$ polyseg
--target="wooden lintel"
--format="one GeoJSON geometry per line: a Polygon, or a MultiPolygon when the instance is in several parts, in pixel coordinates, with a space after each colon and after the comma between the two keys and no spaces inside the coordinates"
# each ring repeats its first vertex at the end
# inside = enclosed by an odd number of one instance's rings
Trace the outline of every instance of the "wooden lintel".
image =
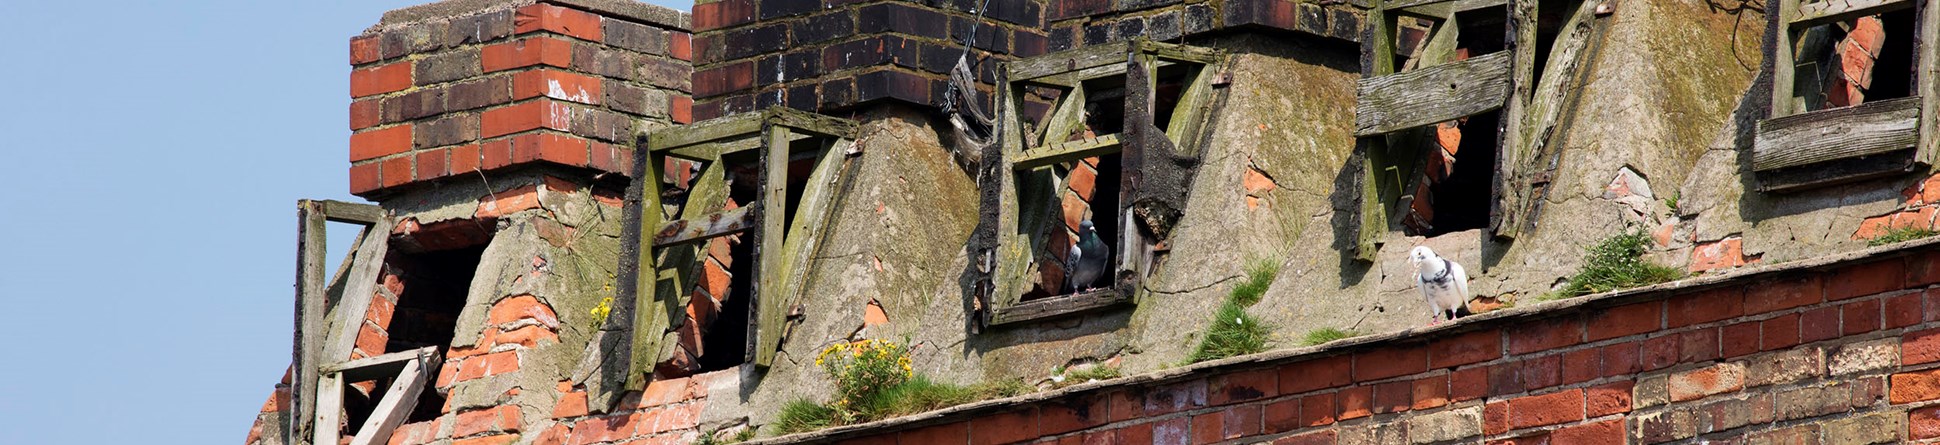
{"type": "Polygon", "coordinates": [[[990,323],[996,325],[1026,321],[1077,313],[1108,307],[1131,301],[1126,296],[1119,294],[1114,288],[1105,288],[1088,292],[1048,298],[1024,302],[1012,305],[996,307],[992,311],[990,323]]]}
{"type": "Polygon", "coordinates": [[[393,382],[352,441],[350,445],[364,445],[387,444],[396,428],[404,422],[414,409],[429,378],[429,370],[441,363],[440,355],[433,346],[406,352],[412,354],[399,364],[399,369],[392,374],[393,382]]]}
{"type": "Polygon", "coordinates": [[[753,224],[759,219],[754,206],[743,206],[735,209],[710,214],[693,218],[678,220],[667,223],[655,232],[653,247],[657,249],[704,241],[717,237],[741,232],[751,229],[753,224]]]}
{"type": "Polygon", "coordinates": [[[353,203],[331,200],[322,200],[325,216],[328,221],[346,223],[353,223],[367,225],[373,225],[387,216],[383,208],[376,205],[353,203]]]}
{"type": "Polygon", "coordinates": [[[427,356],[435,357],[439,355],[436,346],[427,346],[420,348],[388,353],[377,356],[339,362],[322,366],[319,371],[325,374],[344,373],[346,381],[353,382],[367,380],[375,377],[392,375],[404,366],[404,362],[427,356]]]}
{"type": "Polygon", "coordinates": [[[1511,52],[1503,51],[1455,62],[1395,74],[1361,79],[1356,86],[1359,100],[1356,112],[1356,137],[1365,137],[1457,119],[1497,109],[1504,105],[1510,93],[1511,52]]]}
{"type": "Polygon", "coordinates": [[[723,139],[672,149],[665,152],[668,156],[700,162],[711,162],[719,159],[723,156],[748,150],[760,148],[763,140],[754,133],[750,133],[738,138],[723,139]]]}
{"type": "Polygon", "coordinates": [[[1911,0],[1827,0],[1819,2],[1799,4],[1795,15],[1788,23],[1791,28],[1796,29],[1847,20],[1858,17],[1896,11],[1913,7],[1915,2],[1911,0]]]}
{"type": "Polygon", "coordinates": [[[1915,160],[1916,149],[1904,149],[1864,157],[1846,158],[1801,166],[1754,172],[1760,192],[1782,193],[1819,188],[1872,179],[1906,174],[1919,168],[1920,164],[1915,160]]]}
{"type": "Polygon", "coordinates": [[[647,139],[650,151],[657,152],[676,149],[707,142],[736,137],[759,131],[765,115],[758,113],[744,113],[709,120],[683,126],[665,129],[650,134],[647,139]]]}
{"type": "Polygon", "coordinates": [[[855,139],[856,125],[853,121],[793,109],[785,107],[773,107],[765,112],[769,114],[768,122],[788,127],[799,131],[793,132],[805,137],[810,134],[848,139],[855,139]]]}
{"type": "Polygon", "coordinates": [[[1400,2],[1388,8],[1397,9],[1406,14],[1436,19],[1442,19],[1450,17],[1457,13],[1507,5],[1507,0],[1432,0],[1428,1],[1416,1],[1400,2]]]}
{"type": "Polygon", "coordinates": [[[1752,158],[1753,171],[1763,171],[1875,154],[1913,147],[1918,141],[1921,97],[1909,97],[1861,104],[1857,106],[1812,112],[1766,120],[1759,123],[1752,158]]]}
{"type": "Polygon", "coordinates": [[[1091,157],[1115,153],[1121,148],[1118,134],[1100,136],[1094,139],[1052,144],[1029,151],[1022,157],[1013,163],[1013,170],[1026,170],[1091,157]]]}
{"type": "Polygon", "coordinates": [[[1005,64],[1009,79],[1013,81],[1029,81],[1037,78],[1104,65],[1125,62],[1125,55],[1131,50],[1131,42],[1122,41],[1102,45],[1082,47],[1074,49],[1050,53],[1034,57],[1012,61],[1005,64]]]}

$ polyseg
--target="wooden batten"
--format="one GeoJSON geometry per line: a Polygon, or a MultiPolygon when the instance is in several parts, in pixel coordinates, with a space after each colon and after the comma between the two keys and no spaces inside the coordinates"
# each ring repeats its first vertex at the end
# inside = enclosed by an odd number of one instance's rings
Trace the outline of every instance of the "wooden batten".
{"type": "Polygon", "coordinates": [[[1461,61],[1383,76],[1361,79],[1357,86],[1359,101],[1356,111],[1356,135],[1362,137],[1393,132],[1471,116],[1500,108],[1510,95],[1511,52],[1498,52],[1461,61]]]}
{"type": "Polygon", "coordinates": [[[1761,121],[1758,126],[1751,164],[1756,172],[1823,162],[1835,159],[1866,156],[1913,147],[1918,141],[1921,97],[1910,97],[1861,104],[1857,106],[1818,111],[1761,121]]]}

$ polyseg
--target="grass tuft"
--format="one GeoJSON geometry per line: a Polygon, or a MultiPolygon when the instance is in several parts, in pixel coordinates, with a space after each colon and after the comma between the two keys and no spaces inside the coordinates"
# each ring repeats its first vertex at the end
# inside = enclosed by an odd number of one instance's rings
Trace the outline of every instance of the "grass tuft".
{"type": "Polygon", "coordinates": [[[1638,230],[1610,237],[1589,248],[1582,265],[1563,288],[1555,292],[1537,297],[1538,301],[1560,298],[1566,298],[1654,284],[1682,278],[1683,273],[1677,269],[1644,261],[1642,257],[1652,241],[1648,236],[1638,230]]]}
{"type": "Polygon", "coordinates": [[[1014,396],[1030,392],[1035,389],[1019,380],[1010,380],[966,386],[935,382],[918,373],[902,383],[883,389],[856,404],[853,411],[846,414],[837,408],[803,399],[798,399],[784,406],[771,427],[777,436],[918,413],[990,399],[1014,396]]]}
{"type": "Polygon", "coordinates": [[[1886,232],[1867,240],[1868,246],[1878,246],[1930,237],[1940,233],[1926,228],[1907,227],[1891,228],[1886,232]]]}
{"type": "Polygon", "coordinates": [[[1246,308],[1258,303],[1278,273],[1277,264],[1265,261],[1257,261],[1248,266],[1245,281],[1236,286],[1216,312],[1212,324],[1206,330],[1205,336],[1186,362],[1193,363],[1266,351],[1266,341],[1270,334],[1271,328],[1246,312],[1246,308]]]}
{"type": "Polygon", "coordinates": [[[784,405],[771,426],[778,436],[821,429],[841,424],[841,416],[839,411],[831,407],[805,399],[797,399],[784,405]]]}
{"type": "Polygon", "coordinates": [[[1310,346],[1324,344],[1332,341],[1360,336],[1362,334],[1352,331],[1345,331],[1333,328],[1322,328],[1307,332],[1302,342],[1302,346],[1310,346]]]}

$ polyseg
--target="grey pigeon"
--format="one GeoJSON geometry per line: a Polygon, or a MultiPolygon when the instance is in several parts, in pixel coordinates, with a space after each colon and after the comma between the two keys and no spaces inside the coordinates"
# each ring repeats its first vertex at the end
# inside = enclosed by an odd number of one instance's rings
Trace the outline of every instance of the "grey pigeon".
{"type": "Polygon", "coordinates": [[[1079,239],[1070,249],[1067,259],[1067,269],[1070,273],[1066,286],[1072,293],[1096,289],[1095,283],[1106,274],[1112,249],[1097,235],[1093,221],[1085,220],[1080,223],[1078,234],[1079,239]]]}
{"type": "Polygon", "coordinates": [[[1459,264],[1440,257],[1427,246],[1417,246],[1412,250],[1409,260],[1416,269],[1416,283],[1431,310],[1430,326],[1437,324],[1444,315],[1450,322],[1462,316],[1471,315],[1465,303],[1468,299],[1468,277],[1463,267],[1459,264]]]}

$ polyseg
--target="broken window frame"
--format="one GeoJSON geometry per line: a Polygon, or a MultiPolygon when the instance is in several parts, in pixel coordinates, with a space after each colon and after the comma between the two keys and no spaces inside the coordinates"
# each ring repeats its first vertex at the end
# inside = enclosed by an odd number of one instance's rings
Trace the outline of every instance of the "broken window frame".
{"type": "Polygon", "coordinates": [[[1412,195],[1402,192],[1415,189],[1424,163],[1418,153],[1436,124],[1499,110],[1493,183],[1487,229],[1496,237],[1510,239],[1533,227],[1556,164],[1556,129],[1571,101],[1573,86],[1584,83],[1586,60],[1601,28],[1594,23],[1598,0],[1580,1],[1550,37],[1539,36],[1540,0],[1406,0],[1385,2],[1369,12],[1370,30],[1363,47],[1363,78],[1357,83],[1356,131],[1357,147],[1348,168],[1360,170],[1360,205],[1354,259],[1371,262],[1390,232],[1398,231],[1407,212],[1389,210],[1411,206],[1412,195]],[[1489,12],[1490,7],[1504,10],[1504,50],[1453,60],[1462,27],[1461,16],[1489,12]],[[1415,68],[1398,71],[1394,58],[1399,44],[1398,17],[1405,15],[1434,21],[1415,68]],[[1546,37],[1551,51],[1539,57],[1537,50],[1546,37]],[[1397,157],[1409,160],[1405,165],[1388,159],[1397,157]]]}
{"type": "Polygon", "coordinates": [[[853,176],[855,123],[777,106],[757,113],[745,113],[654,132],[642,139],[635,157],[635,177],[626,202],[627,223],[614,306],[603,331],[630,331],[631,345],[605,352],[622,360],[627,370],[623,381],[587,382],[596,406],[612,401],[623,390],[642,390],[655,364],[666,359],[674,340],[673,322],[684,310],[699,276],[692,269],[699,265],[699,245],[718,237],[747,232],[754,247],[750,295],[749,344],[745,360],[763,368],[771,365],[782,342],[791,308],[798,305],[807,287],[802,286],[843,191],[853,176]],[[754,202],[721,212],[727,192],[725,156],[756,151],[761,179],[754,202]],[[702,163],[687,200],[670,214],[663,204],[665,166],[669,157],[702,163]],[[784,210],[789,191],[787,165],[791,156],[812,150],[822,151],[798,200],[792,223],[784,227],[784,210]],[[717,194],[720,200],[697,195],[717,194]]]}
{"type": "MultiPolygon", "coordinates": [[[[419,395],[428,385],[442,356],[435,346],[391,353],[324,366],[319,371],[317,406],[314,425],[337,425],[342,409],[344,387],[350,383],[391,377],[391,383],[369,416],[352,439],[350,445],[386,444],[397,427],[404,423],[419,401],[419,395]]],[[[315,428],[312,444],[340,444],[340,430],[333,428],[315,428]]]]}
{"type": "Polygon", "coordinates": [[[995,222],[994,246],[986,246],[980,270],[988,281],[977,289],[978,322],[988,327],[1078,313],[1133,302],[1138,283],[1152,272],[1161,247],[1185,206],[1184,191],[1197,164],[1199,148],[1208,129],[1219,66],[1224,59],[1224,51],[1140,39],[1052,53],[1007,63],[998,90],[1000,137],[995,171],[983,175],[985,220],[995,222]],[[1103,289],[1021,301],[1039,277],[1038,258],[1052,228],[1065,225],[1050,215],[1070,191],[1056,171],[1058,166],[1112,153],[1121,155],[1116,231],[1112,284],[1103,289]],[[1125,91],[1125,124],[1119,133],[1072,141],[1049,142],[1047,136],[1083,129],[1086,82],[1122,77],[1125,91]],[[1164,131],[1156,127],[1155,90],[1160,69],[1176,65],[1188,67],[1184,87],[1164,131]],[[1061,92],[1038,128],[1028,128],[1022,105],[1030,88],[1047,88],[1061,92]],[[1170,178],[1181,183],[1162,185],[1144,182],[1143,178],[1170,178]]]}
{"type": "Polygon", "coordinates": [[[1804,2],[1797,0],[1777,0],[1777,12],[1769,15],[1772,30],[1772,99],[1769,118],[1759,121],[1751,157],[1760,192],[1788,192],[1921,171],[1935,164],[1936,101],[1940,101],[1940,91],[1936,91],[1936,66],[1940,62],[1934,42],[1940,41],[1940,11],[1923,0],[1872,0],[1804,2]],[[1872,15],[1901,11],[1913,8],[1916,37],[1886,36],[1903,41],[1927,42],[1916,46],[1912,90],[1907,97],[1864,102],[1854,106],[1805,111],[1795,91],[1798,76],[1797,43],[1800,34],[1813,27],[1872,15]]]}
{"type": "MultiPolygon", "coordinates": [[[[341,387],[334,391],[337,397],[324,398],[330,391],[320,391],[332,370],[342,370],[351,360],[357,336],[376,289],[377,282],[388,247],[389,235],[394,223],[387,211],[377,206],[328,200],[298,200],[298,248],[295,334],[293,340],[292,407],[284,424],[283,443],[306,444],[313,438],[330,438],[329,443],[336,443],[336,415],[341,409],[341,387]],[[335,274],[326,276],[327,225],[330,221],[364,226],[335,274]],[[324,419],[331,423],[331,428],[316,428],[324,419]]],[[[390,404],[403,409],[394,413],[374,413],[373,418],[395,416],[401,422],[415,403],[423,385],[395,393],[410,402],[390,404]]],[[[370,437],[366,443],[385,443],[389,428],[384,428],[384,437],[370,437]]]]}

